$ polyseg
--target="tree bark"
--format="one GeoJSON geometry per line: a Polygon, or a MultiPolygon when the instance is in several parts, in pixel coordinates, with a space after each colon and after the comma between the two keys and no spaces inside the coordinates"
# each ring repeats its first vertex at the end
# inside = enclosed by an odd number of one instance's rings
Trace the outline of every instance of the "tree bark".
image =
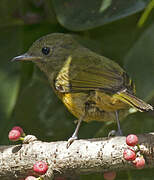
{"type": "MultiPolygon", "coordinates": [[[[32,169],[36,161],[45,161],[49,166],[48,175],[44,178],[48,180],[53,171],[54,176],[61,175],[67,176],[71,176],[83,174],[87,174],[97,172],[102,172],[114,170],[116,171],[119,170],[131,169],[135,168],[132,163],[124,160],[123,155],[124,148],[128,148],[127,144],[125,143],[126,137],[122,136],[117,136],[119,137],[102,138],[82,140],[75,140],[67,150],[66,146],[68,141],[48,142],[34,141],[27,144],[16,145],[10,146],[0,146],[0,180],[11,180],[23,178],[29,175],[36,175],[32,169]]],[[[150,168],[154,167],[154,133],[138,135],[141,153],[143,154],[146,161],[145,168],[150,168]]]]}

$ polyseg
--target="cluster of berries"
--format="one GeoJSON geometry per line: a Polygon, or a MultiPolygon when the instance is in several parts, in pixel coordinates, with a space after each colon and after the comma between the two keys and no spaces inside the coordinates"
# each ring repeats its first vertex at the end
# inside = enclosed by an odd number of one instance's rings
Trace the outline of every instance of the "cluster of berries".
{"type": "MultiPolygon", "coordinates": [[[[140,148],[138,142],[138,137],[136,135],[132,134],[131,134],[126,137],[126,144],[131,147],[124,150],[123,155],[124,159],[128,161],[131,161],[137,169],[141,169],[143,168],[145,164],[145,160],[143,156],[143,155],[140,154],[140,148]]],[[[112,172],[105,172],[104,175],[104,179],[107,180],[114,180],[116,177],[116,172],[114,171],[110,171],[112,172]]]]}
{"type": "MultiPolygon", "coordinates": [[[[38,174],[40,175],[44,175],[47,171],[48,170],[48,166],[46,162],[40,161],[36,162],[33,166],[33,171],[38,174]]],[[[40,177],[36,178],[37,177],[32,176],[28,176],[28,178],[27,176],[25,180],[44,180],[40,177]]]]}
{"type": "MultiPolygon", "coordinates": [[[[33,166],[33,171],[38,174],[40,175],[44,175],[47,171],[48,170],[48,166],[45,162],[41,161],[36,162],[33,166]]],[[[25,180],[44,180],[40,177],[36,178],[37,177],[32,176],[28,176],[28,178],[27,176],[25,180]]],[[[55,180],[66,180],[65,177],[57,177],[55,178],[53,179],[55,180]]]]}
{"type": "Polygon", "coordinates": [[[14,126],[10,132],[9,133],[8,137],[10,141],[14,141],[23,140],[25,136],[25,134],[23,130],[20,126],[14,126]]]}
{"type": "MultiPolygon", "coordinates": [[[[40,175],[44,175],[47,171],[48,170],[48,166],[47,163],[46,163],[42,161],[40,161],[36,162],[33,166],[33,171],[36,173],[40,175]]],[[[27,176],[25,180],[44,180],[40,177],[36,178],[35,176],[28,176],[28,178],[27,176]]],[[[55,180],[65,180],[65,178],[63,177],[56,177],[55,180]]]]}
{"type": "Polygon", "coordinates": [[[127,136],[126,139],[126,143],[129,147],[130,145],[130,147],[124,150],[123,155],[124,159],[128,161],[132,161],[132,162],[137,169],[141,169],[143,168],[145,164],[145,160],[143,156],[143,155],[140,154],[140,147],[138,143],[138,137],[136,135],[132,134],[131,134],[127,136]]]}

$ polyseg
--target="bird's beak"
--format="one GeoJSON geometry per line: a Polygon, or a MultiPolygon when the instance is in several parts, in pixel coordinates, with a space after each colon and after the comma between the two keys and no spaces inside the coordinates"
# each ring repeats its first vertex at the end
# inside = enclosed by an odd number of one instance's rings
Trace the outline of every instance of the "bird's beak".
{"type": "Polygon", "coordinates": [[[17,61],[28,61],[41,60],[42,58],[41,57],[31,56],[29,54],[25,53],[25,54],[15,57],[11,60],[12,62],[17,61]]]}

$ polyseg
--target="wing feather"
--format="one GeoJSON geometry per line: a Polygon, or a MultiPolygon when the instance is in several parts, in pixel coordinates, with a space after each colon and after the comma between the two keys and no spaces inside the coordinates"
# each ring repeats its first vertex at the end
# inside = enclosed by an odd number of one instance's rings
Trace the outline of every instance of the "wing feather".
{"type": "Polygon", "coordinates": [[[56,78],[55,85],[56,89],[62,92],[76,92],[94,90],[98,90],[103,91],[109,93],[114,93],[125,88],[124,85],[124,81],[123,74],[125,73],[123,69],[116,63],[107,58],[106,58],[102,56],[97,56],[96,62],[93,58],[92,60],[87,57],[77,58],[71,57],[69,56],[60,72],[59,73],[56,78]]]}

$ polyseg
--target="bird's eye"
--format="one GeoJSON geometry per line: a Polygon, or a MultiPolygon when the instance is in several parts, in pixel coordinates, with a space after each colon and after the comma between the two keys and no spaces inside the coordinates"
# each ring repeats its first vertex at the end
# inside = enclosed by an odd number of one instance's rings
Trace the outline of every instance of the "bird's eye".
{"type": "Polygon", "coordinates": [[[48,55],[50,51],[50,48],[48,47],[44,47],[42,48],[42,52],[44,55],[48,55]]]}

